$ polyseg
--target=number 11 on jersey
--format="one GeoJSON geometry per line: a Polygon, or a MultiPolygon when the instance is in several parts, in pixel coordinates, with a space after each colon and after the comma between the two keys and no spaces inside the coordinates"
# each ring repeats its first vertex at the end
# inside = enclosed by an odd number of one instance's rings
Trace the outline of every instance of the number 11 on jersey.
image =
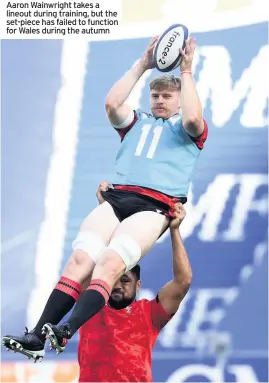
{"type": "MultiPolygon", "coordinates": [[[[147,158],[152,159],[156,150],[163,128],[162,126],[156,126],[153,131],[153,136],[152,141],[146,156],[147,158]]],[[[145,124],[142,128],[142,132],[137,146],[135,154],[136,156],[140,156],[146,143],[148,135],[151,130],[152,126],[151,124],[145,124]]]]}

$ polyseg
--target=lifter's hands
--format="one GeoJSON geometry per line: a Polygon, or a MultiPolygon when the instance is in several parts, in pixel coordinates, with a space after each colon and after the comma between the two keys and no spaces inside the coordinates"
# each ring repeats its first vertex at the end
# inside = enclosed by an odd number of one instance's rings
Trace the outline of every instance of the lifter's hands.
{"type": "Polygon", "coordinates": [[[183,204],[179,203],[176,203],[174,209],[174,218],[171,220],[170,225],[170,229],[173,230],[177,230],[185,217],[186,213],[183,204]]]}
{"type": "Polygon", "coordinates": [[[182,56],[182,60],[180,66],[181,71],[191,71],[192,69],[192,64],[195,50],[196,46],[196,39],[192,37],[189,37],[186,41],[185,48],[184,50],[180,49],[180,52],[182,56]]]}
{"type": "Polygon", "coordinates": [[[103,182],[102,180],[98,187],[96,194],[96,196],[99,202],[99,204],[101,204],[105,201],[101,193],[103,191],[107,191],[110,185],[105,179],[103,182]]]}
{"type": "Polygon", "coordinates": [[[150,42],[146,50],[143,54],[140,60],[140,65],[144,68],[142,69],[146,70],[154,68],[153,52],[155,44],[158,39],[158,36],[155,36],[150,42]]]}

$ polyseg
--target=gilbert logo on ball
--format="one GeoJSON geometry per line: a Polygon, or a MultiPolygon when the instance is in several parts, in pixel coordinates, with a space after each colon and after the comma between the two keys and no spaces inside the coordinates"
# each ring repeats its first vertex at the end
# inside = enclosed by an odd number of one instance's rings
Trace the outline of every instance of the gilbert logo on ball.
{"type": "Polygon", "coordinates": [[[162,72],[168,72],[178,67],[181,61],[181,55],[179,50],[180,48],[184,49],[185,45],[185,42],[188,37],[188,28],[181,24],[176,24],[171,26],[160,36],[155,45],[153,54],[154,56],[154,64],[155,68],[162,72]]]}

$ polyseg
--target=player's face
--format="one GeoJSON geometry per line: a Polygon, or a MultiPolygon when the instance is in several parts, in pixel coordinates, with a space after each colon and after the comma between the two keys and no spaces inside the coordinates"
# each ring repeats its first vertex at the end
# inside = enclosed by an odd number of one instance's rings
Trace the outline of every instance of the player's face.
{"type": "Polygon", "coordinates": [[[135,300],[137,291],[138,291],[140,287],[141,281],[137,281],[135,274],[129,271],[121,277],[119,281],[116,284],[113,289],[109,299],[109,305],[115,309],[119,309],[124,308],[128,306],[135,300]]]}
{"type": "Polygon", "coordinates": [[[176,114],[179,113],[180,105],[180,92],[176,90],[169,88],[160,88],[156,89],[151,89],[151,110],[154,116],[158,118],[162,118],[167,119],[176,114]]]}

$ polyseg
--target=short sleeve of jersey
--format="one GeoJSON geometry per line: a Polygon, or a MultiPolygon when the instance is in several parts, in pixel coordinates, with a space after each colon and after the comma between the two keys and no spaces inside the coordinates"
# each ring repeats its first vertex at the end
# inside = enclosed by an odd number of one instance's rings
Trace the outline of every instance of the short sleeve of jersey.
{"type": "Polygon", "coordinates": [[[202,150],[204,146],[204,144],[207,138],[208,134],[208,126],[206,121],[204,120],[203,119],[204,123],[204,128],[203,132],[200,136],[196,137],[195,138],[190,136],[193,141],[200,150],[202,150]]]}
{"type": "Polygon", "coordinates": [[[141,111],[140,109],[137,109],[132,111],[132,116],[130,116],[127,118],[126,127],[124,121],[121,125],[121,127],[114,127],[114,128],[118,133],[121,138],[121,140],[122,142],[125,136],[133,127],[137,122],[144,118],[147,118],[149,115],[141,111]]]}
{"type": "Polygon", "coordinates": [[[155,332],[160,332],[165,325],[174,317],[167,313],[163,307],[160,302],[158,302],[157,298],[154,299],[149,301],[145,304],[148,306],[148,313],[150,321],[150,323],[155,332]]]}
{"type": "Polygon", "coordinates": [[[203,132],[200,136],[196,137],[193,137],[186,132],[183,125],[182,119],[180,119],[176,124],[177,129],[183,129],[185,132],[196,145],[199,150],[202,150],[204,146],[204,144],[208,136],[208,126],[206,121],[204,120],[203,119],[204,124],[204,128],[203,132]]]}

